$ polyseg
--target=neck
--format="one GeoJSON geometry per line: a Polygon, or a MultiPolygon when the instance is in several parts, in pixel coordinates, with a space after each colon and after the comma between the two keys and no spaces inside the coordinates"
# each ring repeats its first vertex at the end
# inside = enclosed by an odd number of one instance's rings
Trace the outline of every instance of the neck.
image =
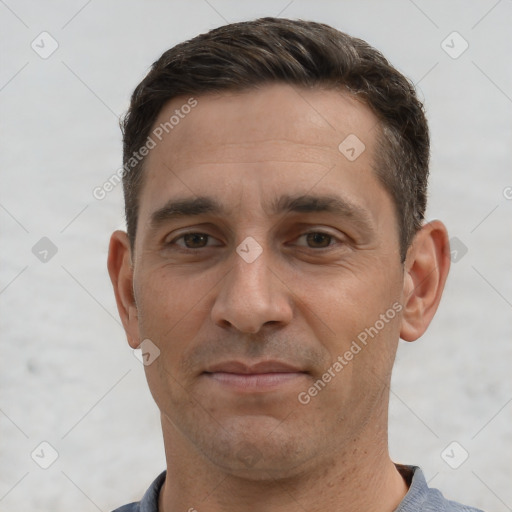
{"type": "Polygon", "coordinates": [[[172,512],[180,510],[192,512],[227,512],[243,510],[254,512],[283,512],[298,508],[312,512],[318,512],[326,510],[349,512],[364,510],[368,512],[391,512],[395,510],[407,492],[407,485],[389,457],[387,445],[387,428],[382,432],[364,432],[343,449],[304,464],[281,478],[271,475],[256,480],[235,474],[215,465],[188,445],[188,440],[179,435],[171,422],[163,416],[162,421],[167,463],[167,477],[160,494],[159,512],[172,512]]]}

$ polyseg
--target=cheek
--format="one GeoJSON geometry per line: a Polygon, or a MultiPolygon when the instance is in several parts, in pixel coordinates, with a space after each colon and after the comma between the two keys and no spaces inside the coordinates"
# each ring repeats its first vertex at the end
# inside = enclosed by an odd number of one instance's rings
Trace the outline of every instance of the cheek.
{"type": "Polygon", "coordinates": [[[207,308],[208,297],[203,290],[210,290],[213,286],[206,286],[203,279],[201,286],[193,286],[193,279],[183,277],[175,272],[160,270],[138,276],[140,283],[144,283],[136,292],[139,315],[139,332],[141,339],[150,339],[158,348],[160,352],[158,356],[151,364],[144,367],[150,391],[161,411],[169,412],[184,407],[190,408],[195,405],[187,390],[190,383],[187,375],[183,374],[181,364],[203,324],[208,313],[207,308]]]}
{"type": "Polygon", "coordinates": [[[137,281],[145,284],[141,287],[136,289],[136,293],[139,319],[139,332],[141,339],[149,338],[164,352],[172,353],[172,360],[176,361],[178,356],[188,345],[204,322],[204,318],[207,314],[208,292],[213,287],[202,278],[200,286],[196,285],[190,277],[181,277],[179,273],[162,270],[141,275],[137,281]]]}
{"type": "Polygon", "coordinates": [[[374,380],[372,375],[384,378],[392,365],[399,335],[400,317],[398,310],[401,287],[400,275],[396,269],[392,276],[383,264],[378,265],[369,261],[364,265],[334,269],[324,276],[317,276],[310,280],[303,280],[300,299],[301,314],[315,333],[315,337],[323,346],[328,360],[334,362],[341,355],[348,371],[343,371],[345,378],[363,380],[374,380]]]}
{"type": "Polygon", "coordinates": [[[305,279],[301,284],[301,302],[312,312],[316,313],[319,319],[323,320],[329,329],[338,334],[347,333],[356,334],[361,330],[374,324],[381,314],[385,313],[400,296],[401,288],[398,279],[391,279],[379,271],[360,270],[340,268],[321,277],[317,276],[309,282],[305,279]]]}

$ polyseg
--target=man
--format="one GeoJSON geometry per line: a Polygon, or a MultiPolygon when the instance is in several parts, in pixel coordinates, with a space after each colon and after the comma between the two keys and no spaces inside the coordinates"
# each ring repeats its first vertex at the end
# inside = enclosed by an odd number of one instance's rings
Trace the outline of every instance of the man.
{"type": "Polygon", "coordinates": [[[394,464],[388,455],[387,416],[391,372],[399,338],[413,342],[425,332],[438,306],[449,269],[449,249],[446,229],[440,221],[424,222],[429,154],[429,134],[423,110],[410,83],[371,46],[323,24],[268,18],[220,27],[165,52],[134,92],[124,124],[124,184],[127,232],[117,231],[111,237],[108,265],[120,314],[131,348],[142,348],[148,385],[161,412],[167,467],[139,502],[117,509],[124,512],[227,511],[449,511],[476,510],[446,500],[438,491],[428,488],[420,468],[394,464]]]}

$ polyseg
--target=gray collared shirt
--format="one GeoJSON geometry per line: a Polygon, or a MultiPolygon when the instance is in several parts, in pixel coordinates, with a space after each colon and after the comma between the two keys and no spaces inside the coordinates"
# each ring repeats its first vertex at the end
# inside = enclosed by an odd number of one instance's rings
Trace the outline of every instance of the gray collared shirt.
{"type": "MultiPolygon", "coordinates": [[[[460,504],[453,501],[446,500],[443,496],[440,491],[428,487],[426,480],[420,468],[416,466],[397,466],[402,474],[409,472],[412,476],[409,489],[405,497],[394,512],[483,512],[482,510],[460,504]]],[[[158,512],[158,502],[160,490],[165,480],[166,472],[165,470],[153,482],[144,495],[141,501],[125,505],[112,512],[158,512]]]]}

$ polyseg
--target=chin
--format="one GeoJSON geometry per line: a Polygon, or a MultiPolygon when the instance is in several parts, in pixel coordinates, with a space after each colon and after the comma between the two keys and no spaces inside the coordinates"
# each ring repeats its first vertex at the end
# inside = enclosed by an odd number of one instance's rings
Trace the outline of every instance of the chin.
{"type": "Polygon", "coordinates": [[[220,430],[205,454],[211,462],[229,474],[249,480],[258,481],[284,479],[296,476],[301,472],[301,468],[318,454],[318,449],[313,446],[308,446],[304,444],[305,434],[304,430],[292,432],[283,428],[275,418],[255,417],[240,418],[233,424],[220,430]]]}

